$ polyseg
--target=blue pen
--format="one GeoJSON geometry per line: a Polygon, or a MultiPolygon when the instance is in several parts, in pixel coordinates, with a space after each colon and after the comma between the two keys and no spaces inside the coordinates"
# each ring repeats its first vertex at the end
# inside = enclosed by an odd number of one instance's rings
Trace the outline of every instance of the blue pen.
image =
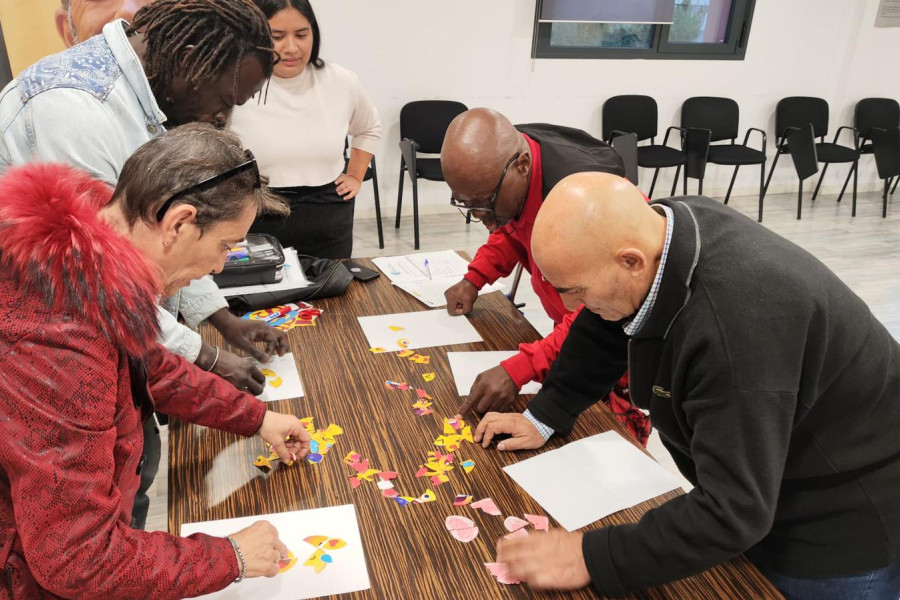
{"type": "Polygon", "coordinates": [[[424,262],[424,264],[428,273],[428,277],[430,281],[432,279],[432,277],[429,264],[429,260],[426,258],[424,262]]]}

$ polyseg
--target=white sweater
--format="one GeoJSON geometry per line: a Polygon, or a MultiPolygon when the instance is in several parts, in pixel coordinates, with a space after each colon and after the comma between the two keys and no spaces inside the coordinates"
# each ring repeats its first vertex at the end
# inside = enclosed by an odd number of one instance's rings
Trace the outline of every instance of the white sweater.
{"type": "Polygon", "coordinates": [[[356,74],[333,63],[327,63],[320,70],[308,65],[299,76],[287,80],[272,76],[267,97],[265,89],[242,106],[234,107],[229,127],[256,156],[260,172],[269,178],[269,186],[276,187],[318,186],[333,182],[344,170],[343,150],[346,135],[352,136],[351,147],[374,154],[381,136],[381,126],[376,109],[366,95],[356,74]]]}

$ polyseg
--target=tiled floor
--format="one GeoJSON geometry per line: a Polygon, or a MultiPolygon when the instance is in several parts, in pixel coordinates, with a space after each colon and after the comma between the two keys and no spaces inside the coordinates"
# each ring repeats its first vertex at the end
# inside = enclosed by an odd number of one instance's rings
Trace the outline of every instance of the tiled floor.
{"type": "MultiPolygon", "coordinates": [[[[839,204],[833,196],[820,197],[813,205],[807,198],[803,208],[803,220],[796,221],[796,197],[792,195],[774,195],[767,198],[764,225],[800,245],[824,262],[867,302],[875,315],[885,324],[895,337],[900,337],[900,212],[894,202],[889,203],[887,219],[881,219],[881,198],[876,194],[860,194],[857,217],[851,218],[849,197],[839,204]]],[[[421,250],[460,249],[473,254],[487,238],[487,231],[479,224],[467,225],[458,213],[421,217],[421,250]]],[[[354,255],[359,257],[413,253],[412,218],[404,217],[401,230],[394,230],[392,220],[384,219],[386,249],[378,250],[375,219],[357,220],[354,233],[354,255]]],[[[167,528],[166,506],[167,484],[167,438],[164,431],[162,464],[151,494],[152,499],[148,530],[163,530],[167,528]]],[[[523,311],[540,333],[546,334],[552,326],[532,290],[526,273],[515,300],[527,303],[523,311]]],[[[650,451],[665,466],[676,472],[674,464],[655,433],[649,444],[650,451]]],[[[731,200],[731,207],[756,218],[757,202],[755,197],[738,197],[731,200]]]]}

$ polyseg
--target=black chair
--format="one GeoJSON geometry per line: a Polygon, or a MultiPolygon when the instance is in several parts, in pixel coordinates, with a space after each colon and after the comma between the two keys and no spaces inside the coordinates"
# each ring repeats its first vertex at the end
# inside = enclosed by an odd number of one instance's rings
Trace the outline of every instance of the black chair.
{"type": "MultiPolygon", "coordinates": [[[[825,165],[822,170],[812,198],[815,201],[828,165],[832,163],[853,163],[852,173],[854,178],[853,195],[854,217],[857,193],[857,183],[856,166],[859,154],[855,147],[849,147],[836,144],[842,130],[854,131],[852,127],[846,126],[839,127],[832,142],[824,142],[828,131],[829,110],[827,102],[823,99],[814,97],[788,97],[780,100],[776,107],[776,130],[779,136],[776,154],[766,182],[767,189],[778,160],[781,154],[790,154],[791,150],[786,138],[797,129],[803,128],[808,124],[812,124],[815,137],[821,139],[816,145],[817,160],[825,165]]],[[[841,201],[840,195],[837,202],[841,201]]]]}
{"type": "Polygon", "coordinates": [[[760,203],[763,198],[766,156],[766,132],[758,128],[748,128],[742,144],[737,144],[739,120],[739,106],[733,99],[716,97],[692,97],[683,102],[681,113],[681,127],[686,128],[706,129],[710,131],[710,143],[707,160],[710,164],[731,165],[735,167],[724,201],[727,206],[740,165],[760,165],[760,203]],[[754,130],[762,135],[762,150],[757,150],[748,146],[749,136],[754,130]],[[730,144],[714,144],[721,140],[731,140],[730,144]]]}
{"type": "MultiPolygon", "coordinates": [[[[798,194],[797,219],[801,220],[803,184],[806,179],[819,171],[814,132],[812,124],[808,124],[804,127],[795,129],[788,135],[787,140],[794,166],[798,176],[798,194]]],[[[759,221],[762,222],[762,204],[760,204],[759,221]]]]}
{"type": "MultiPolygon", "coordinates": [[[[890,129],[873,128],[871,136],[878,175],[884,181],[883,202],[883,218],[886,217],[888,196],[892,178],[900,181],[900,127],[894,127],[890,129]]],[[[896,180],[894,184],[896,190],[896,180]]]]}
{"type": "Polygon", "coordinates": [[[612,138],[611,143],[612,147],[619,155],[623,161],[625,169],[625,176],[630,182],[636,186],[638,185],[638,156],[637,135],[634,133],[620,133],[612,138]]]}
{"type": "Polygon", "coordinates": [[[683,184],[683,192],[686,196],[688,192],[688,178],[698,179],[698,194],[703,195],[703,180],[707,163],[711,132],[707,129],[690,128],[684,131],[683,143],[686,160],[683,184]]]}
{"type": "MultiPolygon", "coordinates": [[[[379,189],[377,175],[376,161],[374,156],[373,156],[364,176],[363,181],[372,181],[373,185],[374,198],[377,222],[377,229],[380,249],[384,249],[384,244],[382,220],[381,214],[379,189]]],[[[345,162],[344,173],[346,173],[349,163],[349,139],[345,138],[344,158],[345,162]]]]}
{"type": "Polygon", "coordinates": [[[455,101],[427,100],[407,103],[402,107],[400,115],[401,158],[395,228],[400,228],[400,223],[404,182],[404,173],[408,171],[411,176],[413,194],[414,242],[415,249],[419,249],[419,230],[417,180],[421,178],[433,181],[445,181],[441,167],[440,158],[420,158],[417,154],[440,154],[446,130],[453,119],[468,109],[466,105],[455,101]]]}
{"type": "Polygon", "coordinates": [[[685,154],[681,150],[667,146],[669,134],[674,130],[681,131],[680,127],[668,127],[662,145],[656,144],[655,139],[658,132],[658,109],[656,101],[652,97],[640,95],[621,95],[610,98],[604,102],[602,110],[603,128],[603,138],[610,143],[617,132],[636,133],[638,142],[649,139],[651,144],[638,147],[638,166],[655,169],[648,197],[652,197],[660,168],[676,167],[676,172],[672,187],[671,195],[675,194],[681,168],[686,162],[685,154]]]}
{"type": "MultiPolygon", "coordinates": [[[[866,98],[861,100],[856,104],[854,117],[855,129],[854,133],[856,140],[855,144],[861,156],[865,154],[873,154],[874,150],[871,141],[871,133],[873,129],[878,128],[885,130],[900,127],[900,104],[896,100],[885,98],[866,98]]],[[[855,165],[848,174],[839,197],[842,197],[851,178],[856,169],[855,165]]]]}

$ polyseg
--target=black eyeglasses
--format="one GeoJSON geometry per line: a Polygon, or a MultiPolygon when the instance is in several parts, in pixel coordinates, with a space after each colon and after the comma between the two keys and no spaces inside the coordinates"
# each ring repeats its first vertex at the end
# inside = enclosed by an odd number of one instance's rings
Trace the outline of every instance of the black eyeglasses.
{"type": "Polygon", "coordinates": [[[260,189],[262,184],[255,157],[248,148],[244,153],[246,161],[217,175],[211,177],[183,189],[169,197],[161,206],[156,215],[157,222],[161,222],[165,214],[174,202],[178,199],[192,192],[197,192],[209,189],[238,174],[251,169],[255,178],[254,189],[260,189]]]}
{"type": "Polygon", "coordinates": [[[466,201],[461,200],[451,195],[450,202],[451,206],[456,207],[461,210],[471,211],[486,212],[494,213],[495,203],[498,195],[501,189],[506,175],[509,169],[512,165],[519,157],[520,153],[517,151],[507,163],[495,188],[487,203],[488,207],[474,206],[479,202],[470,200],[466,201]]]}

